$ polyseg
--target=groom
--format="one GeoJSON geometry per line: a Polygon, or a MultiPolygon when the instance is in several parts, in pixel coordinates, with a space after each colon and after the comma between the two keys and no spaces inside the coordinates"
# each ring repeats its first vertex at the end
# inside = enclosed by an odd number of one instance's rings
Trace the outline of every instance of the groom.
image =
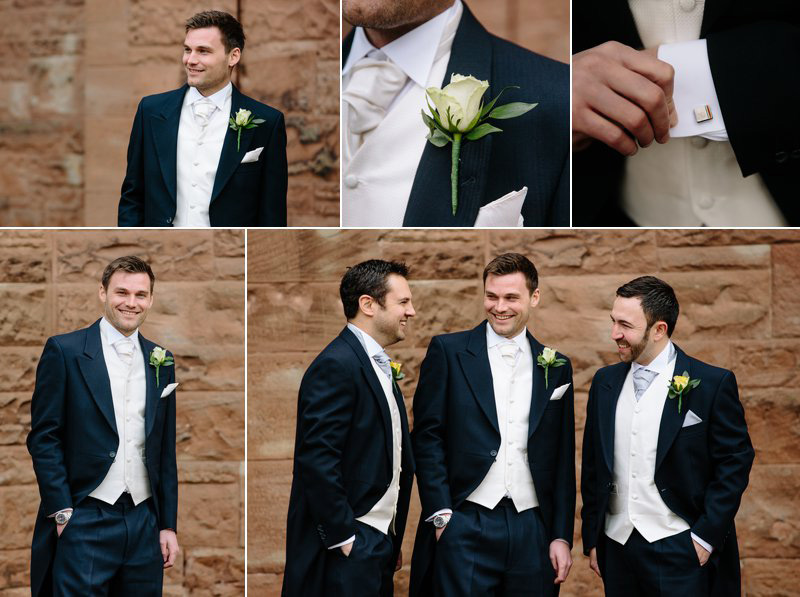
{"type": "Polygon", "coordinates": [[[518,225],[523,217],[525,226],[569,226],[569,69],[566,65],[547,59],[489,34],[461,0],[343,0],[343,18],[356,27],[344,40],[342,82],[342,222],[344,226],[433,226],[518,225]],[[487,102],[509,86],[497,105],[515,102],[539,103],[535,109],[515,119],[491,121],[503,131],[461,145],[457,214],[451,212],[451,146],[436,147],[425,139],[428,132],[420,113],[426,106],[426,87],[445,87],[453,73],[488,81],[490,87],[483,100],[487,102]]]}
{"type": "Polygon", "coordinates": [[[171,356],[137,332],[152,307],[154,276],[149,264],[134,256],[114,259],[104,270],[99,290],[104,316],[89,327],[49,338],[37,367],[35,388],[31,405],[31,430],[27,439],[41,498],[34,531],[31,559],[31,591],[33,596],[112,595],[116,596],[157,597],[162,593],[163,569],[174,565],[179,549],[177,539],[177,477],[175,447],[176,410],[174,368],[171,356]]]}
{"type": "Polygon", "coordinates": [[[232,15],[219,11],[197,13],[187,21],[183,53],[187,82],[180,89],[146,97],[139,104],[129,142],[127,171],[122,186],[118,214],[118,226],[254,227],[286,225],[287,160],[284,118],[279,111],[243,95],[231,82],[232,72],[240,60],[246,38],[241,25],[232,15]]]}

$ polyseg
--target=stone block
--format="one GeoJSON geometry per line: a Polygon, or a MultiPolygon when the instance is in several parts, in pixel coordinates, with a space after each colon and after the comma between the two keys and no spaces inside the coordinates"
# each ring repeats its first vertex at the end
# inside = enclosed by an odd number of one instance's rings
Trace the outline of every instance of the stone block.
{"type": "Polygon", "coordinates": [[[796,559],[800,557],[800,525],[796,516],[796,496],[800,490],[800,465],[794,463],[769,465],[756,462],[750,474],[750,484],[743,497],[736,521],[741,558],[791,558],[796,559]]]}
{"type": "Polygon", "coordinates": [[[48,282],[50,278],[50,260],[43,257],[49,248],[49,242],[42,231],[4,231],[0,236],[0,283],[38,284],[48,282]]]}
{"type": "Polygon", "coordinates": [[[185,576],[186,580],[185,586],[193,592],[206,590],[211,591],[213,595],[240,595],[244,592],[245,580],[245,565],[244,550],[240,548],[225,548],[204,547],[189,549],[186,554],[185,576]]]}
{"type": "Polygon", "coordinates": [[[277,574],[282,573],[285,560],[285,541],[289,496],[292,479],[292,460],[275,460],[271,461],[248,461],[248,574],[277,574]]]}
{"type": "Polygon", "coordinates": [[[0,371],[0,387],[3,392],[16,392],[23,393],[32,392],[35,382],[35,372],[43,347],[0,347],[0,362],[4,363],[0,371]]]}
{"type": "Polygon", "coordinates": [[[800,383],[800,340],[792,340],[771,340],[747,342],[734,342],[731,346],[731,355],[732,369],[736,374],[739,387],[797,387],[800,383]]]}
{"type": "Polygon", "coordinates": [[[0,303],[4,307],[0,315],[0,345],[18,346],[33,345],[41,346],[46,338],[46,333],[49,311],[48,293],[45,287],[41,285],[17,284],[0,284],[0,303]]]}
{"type": "MultiPolygon", "coordinates": [[[[34,525],[40,501],[37,487],[33,485],[25,485],[23,486],[0,486],[0,508],[6,521],[13,521],[11,525],[6,523],[4,532],[0,534],[0,555],[6,550],[21,550],[30,548],[34,525]]],[[[4,560],[0,556],[0,561],[4,560]]]]}
{"type": "Polygon", "coordinates": [[[744,408],[751,440],[756,450],[756,462],[761,465],[772,464],[791,464],[800,462],[800,403],[797,399],[797,391],[789,388],[771,387],[766,389],[745,388],[739,393],[744,408]]]}
{"type": "Polygon", "coordinates": [[[659,248],[658,253],[661,271],[671,271],[728,270],[763,270],[769,268],[771,249],[769,245],[734,245],[730,246],[718,246],[704,247],[702,251],[698,251],[696,247],[667,247],[659,248]]]}
{"type": "Polygon", "coordinates": [[[793,597],[797,595],[797,580],[800,576],[800,563],[799,559],[773,558],[746,558],[743,562],[742,568],[743,594],[749,597],[793,597]]]}
{"type": "Polygon", "coordinates": [[[179,493],[178,530],[185,550],[192,546],[215,546],[221,548],[236,548],[239,544],[241,510],[239,500],[239,485],[244,479],[239,479],[235,482],[215,482],[214,475],[219,475],[221,467],[213,468],[201,463],[181,462],[181,471],[190,471],[188,479],[197,474],[212,475],[208,482],[182,482],[179,493]]]}
{"type": "MultiPolygon", "coordinates": [[[[2,449],[3,457],[0,461],[0,486],[30,485],[36,482],[32,465],[32,461],[27,449],[24,444],[25,436],[23,436],[20,445],[14,445],[2,444],[2,449]]],[[[0,404],[0,408],[5,411],[4,405],[0,404]]],[[[25,429],[26,436],[28,429],[25,429]]],[[[3,395],[0,395],[1,400],[3,395]]]]}
{"type": "Polygon", "coordinates": [[[766,244],[773,244],[787,242],[798,242],[800,235],[797,230],[783,229],[764,229],[760,230],[730,229],[716,229],[672,230],[656,230],[658,246],[697,246],[702,247],[718,245],[766,244]]]}
{"type": "Polygon", "coordinates": [[[773,308],[772,331],[775,337],[800,337],[800,244],[775,245],[772,249],[772,261],[773,269],[772,282],[773,308]]]}
{"type": "Polygon", "coordinates": [[[242,392],[182,392],[180,387],[177,391],[177,418],[178,458],[206,461],[229,461],[244,460],[244,437],[245,433],[244,396],[242,392]]]}
{"type": "Polygon", "coordinates": [[[17,590],[22,591],[29,586],[29,573],[30,549],[17,549],[13,550],[6,550],[0,551],[0,589],[4,595],[12,595],[11,590],[17,590]]]}

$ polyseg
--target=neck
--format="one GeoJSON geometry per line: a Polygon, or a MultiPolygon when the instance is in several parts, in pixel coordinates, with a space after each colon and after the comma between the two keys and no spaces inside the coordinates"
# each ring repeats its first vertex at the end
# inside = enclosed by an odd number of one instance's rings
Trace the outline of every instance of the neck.
{"type": "Polygon", "coordinates": [[[227,79],[220,84],[214,87],[204,88],[202,89],[198,87],[197,89],[200,94],[204,97],[208,97],[219,91],[225,87],[230,81],[230,79],[227,79]]]}
{"type": "Polygon", "coordinates": [[[646,350],[636,361],[639,365],[646,366],[651,364],[654,359],[661,353],[666,346],[669,340],[666,338],[661,341],[653,345],[650,350],[646,350]]]}

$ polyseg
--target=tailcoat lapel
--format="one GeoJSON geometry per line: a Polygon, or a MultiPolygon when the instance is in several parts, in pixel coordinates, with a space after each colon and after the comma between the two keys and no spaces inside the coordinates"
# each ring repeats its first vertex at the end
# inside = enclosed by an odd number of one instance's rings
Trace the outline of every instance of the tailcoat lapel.
{"type": "MultiPolygon", "coordinates": [[[[426,226],[469,227],[473,226],[482,202],[488,178],[491,153],[492,135],[488,135],[477,141],[462,142],[459,178],[458,207],[456,215],[452,215],[450,198],[451,144],[441,149],[427,142],[417,170],[402,226],[426,226]]],[[[449,83],[451,74],[471,75],[481,80],[488,80],[491,86],[492,45],[490,36],[465,5],[452,47],[451,54],[442,87],[449,83]]],[[[493,97],[502,90],[490,87],[485,97],[493,97]]]]}
{"type": "MultiPolygon", "coordinates": [[[[345,342],[351,347],[359,361],[364,375],[372,392],[373,396],[376,400],[380,411],[384,426],[384,436],[385,438],[384,445],[387,457],[390,464],[393,460],[392,431],[391,416],[384,391],[377,376],[370,360],[365,350],[353,332],[346,327],[340,335],[345,342]]],[[[401,418],[405,410],[405,406],[402,406],[401,418]]],[[[402,405],[402,400],[398,401],[402,405]]],[[[397,396],[395,392],[395,400],[397,396]]]]}
{"type": "Polygon", "coordinates": [[[103,353],[100,333],[99,320],[87,329],[83,355],[79,356],[77,360],[78,366],[94,400],[110,427],[117,433],[113,401],[109,377],[103,353]]]}
{"type": "Polygon", "coordinates": [[[177,165],[177,145],[182,103],[189,85],[185,85],[176,92],[168,94],[163,102],[160,111],[155,112],[151,124],[156,153],[164,181],[174,205],[176,205],[177,165]]]}
{"type": "MultiPolygon", "coordinates": [[[[692,395],[692,391],[683,396],[681,412],[678,412],[678,398],[667,399],[663,407],[658,439],[655,470],[657,471],[672,444],[681,428],[688,409],[687,402],[692,395]]],[[[677,353],[674,371],[674,375],[681,375],[686,370],[691,377],[691,368],[689,358],[682,350],[675,346],[677,353]]]]}
{"type": "Polygon", "coordinates": [[[157,404],[160,397],[160,389],[166,386],[166,380],[169,379],[167,367],[161,366],[159,373],[159,384],[156,383],[156,374],[155,367],[149,364],[149,355],[156,346],[154,343],[145,338],[139,333],[140,346],[145,367],[146,389],[145,422],[145,430],[146,438],[150,433],[154,423],[157,404]]]}
{"type": "Polygon", "coordinates": [[[618,400],[630,368],[630,364],[620,364],[614,368],[606,383],[598,389],[598,427],[605,461],[609,471],[613,471],[614,453],[616,409],[618,400]]]}
{"type": "MultiPolygon", "coordinates": [[[[239,148],[237,149],[238,132],[231,129],[227,123],[227,131],[224,140],[211,197],[211,204],[217,198],[246,153],[250,148],[256,128],[242,130],[239,148]]],[[[245,105],[246,98],[236,87],[232,85],[231,108],[231,113],[228,118],[232,117],[240,108],[249,109],[245,105]]],[[[255,119],[260,118],[259,114],[252,112],[255,119]]]]}
{"type": "Polygon", "coordinates": [[[542,352],[544,347],[535,339],[529,331],[526,331],[526,335],[531,348],[532,360],[532,392],[529,415],[529,430],[528,437],[530,438],[537,428],[545,410],[549,403],[549,398],[555,387],[552,382],[554,368],[550,369],[548,377],[550,384],[545,388],[545,382],[544,369],[537,364],[537,356],[542,352]]]}
{"type": "Polygon", "coordinates": [[[481,409],[495,430],[499,435],[499,426],[497,416],[497,410],[493,388],[493,380],[489,361],[485,327],[489,323],[483,322],[470,332],[466,351],[460,352],[457,355],[465,379],[481,409]]]}

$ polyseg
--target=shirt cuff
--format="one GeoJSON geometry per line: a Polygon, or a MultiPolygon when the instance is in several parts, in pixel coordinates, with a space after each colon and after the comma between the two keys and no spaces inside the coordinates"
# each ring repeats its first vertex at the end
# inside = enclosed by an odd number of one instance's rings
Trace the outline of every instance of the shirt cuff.
{"type": "Polygon", "coordinates": [[[693,533],[689,533],[694,541],[695,541],[699,544],[710,553],[714,552],[713,551],[713,547],[702,539],[693,533]]]}
{"type": "Polygon", "coordinates": [[[435,517],[438,516],[447,515],[452,516],[453,512],[452,509],[446,508],[447,509],[443,509],[436,512],[425,520],[425,522],[432,522],[435,517]]]}
{"type": "Polygon", "coordinates": [[[559,541],[564,543],[568,546],[570,545],[568,540],[561,538],[557,538],[552,541],[559,541]]]}
{"type": "Polygon", "coordinates": [[[328,549],[330,550],[335,549],[340,547],[354,542],[355,540],[355,534],[348,539],[335,545],[329,547],[328,549]]]}
{"type": "Polygon", "coordinates": [[[670,129],[670,136],[676,138],[681,137],[700,136],[716,141],[727,141],[728,137],[712,76],[708,58],[706,39],[697,40],[660,45],[657,58],[672,65],[675,71],[673,97],[678,119],[678,124],[670,129]],[[698,123],[695,113],[695,108],[705,111],[707,106],[711,118],[698,123]]]}
{"type": "Polygon", "coordinates": [[[62,512],[72,512],[74,508],[65,508],[60,510],[59,510],[49,515],[47,518],[53,518],[58,514],[62,512]]]}

